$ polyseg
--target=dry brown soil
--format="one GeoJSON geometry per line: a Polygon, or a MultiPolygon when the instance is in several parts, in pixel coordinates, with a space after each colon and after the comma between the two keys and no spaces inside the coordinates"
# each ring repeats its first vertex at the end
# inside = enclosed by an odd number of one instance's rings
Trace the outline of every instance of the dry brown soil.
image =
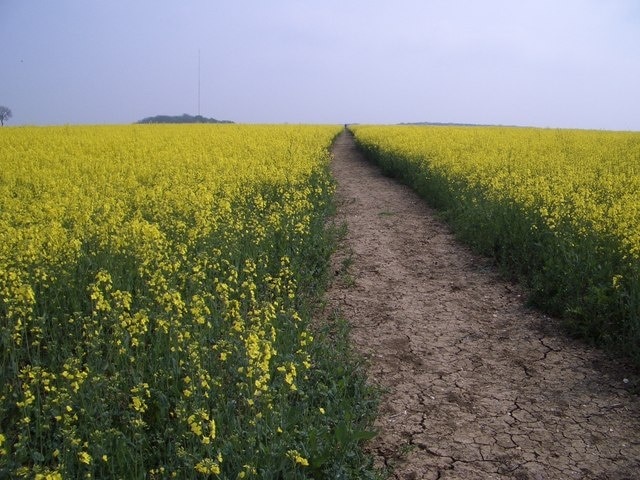
{"type": "Polygon", "coordinates": [[[336,276],[328,295],[329,305],[346,317],[352,326],[352,345],[367,358],[369,381],[386,389],[376,424],[379,434],[367,447],[381,467],[398,479],[640,479],[640,399],[630,391],[638,376],[626,365],[561,333],[558,321],[526,307],[521,288],[501,278],[488,260],[474,255],[460,244],[430,208],[407,187],[385,176],[358,153],[351,134],[344,132],[334,144],[332,169],[338,184],[338,220],[349,226],[345,244],[334,260],[336,276]]]}

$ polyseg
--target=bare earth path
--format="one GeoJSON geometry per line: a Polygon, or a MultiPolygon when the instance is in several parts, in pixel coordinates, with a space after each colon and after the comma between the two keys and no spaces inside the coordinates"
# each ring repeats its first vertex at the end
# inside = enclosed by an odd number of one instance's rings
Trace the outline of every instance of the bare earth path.
{"type": "Polygon", "coordinates": [[[640,400],[627,390],[638,380],[627,368],[602,354],[561,335],[555,321],[526,308],[517,287],[500,279],[487,260],[476,257],[458,243],[429,207],[406,187],[386,177],[363,159],[356,149],[351,135],[345,133],[335,142],[333,172],[338,182],[339,220],[347,223],[349,230],[342,259],[351,252],[350,279],[340,274],[329,293],[329,305],[343,314],[352,324],[352,343],[368,360],[370,381],[386,388],[377,426],[380,433],[369,446],[380,465],[390,467],[394,479],[640,479],[640,400]]]}

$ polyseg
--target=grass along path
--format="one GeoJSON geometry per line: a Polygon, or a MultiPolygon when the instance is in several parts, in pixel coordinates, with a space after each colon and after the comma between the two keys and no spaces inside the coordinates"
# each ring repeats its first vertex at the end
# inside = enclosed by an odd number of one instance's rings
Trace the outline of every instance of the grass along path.
{"type": "Polygon", "coordinates": [[[502,280],[487,260],[476,256],[458,242],[433,211],[407,187],[385,177],[359,153],[350,133],[344,132],[334,144],[333,173],[338,183],[338,219],[349,226],[345,244],[335,263],[349,268],[337,277],[328,295],[330,307],[338,310],[351,322],[353,346],[368,359],[370,381],[386,389],[376,426],[380,433],[368,446],[380,466],[390,469],[392,479],[565,479],[570,478],[635,479],[640,467],[640,399],[630,391],[638,387],[638,377],[623,364],[563,335],[556,320],[527,308],[518,286],[502,280]]]}

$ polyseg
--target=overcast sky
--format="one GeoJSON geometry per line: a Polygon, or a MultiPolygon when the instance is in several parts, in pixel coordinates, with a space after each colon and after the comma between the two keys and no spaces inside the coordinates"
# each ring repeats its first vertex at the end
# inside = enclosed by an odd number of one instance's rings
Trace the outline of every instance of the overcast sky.
{"type": "Polygon", "coordinates": [[[157,114],[200,114],[210,117],[250,123],[388,123],[426,121],[626,130],[640,130],[640,0],[197,0],[0,0],[0,104],[13,109],[10,125],[35,124],[128,123],[157,114]],[[198,51],[200,55],[200,101],[198,105],[198,51]]]}

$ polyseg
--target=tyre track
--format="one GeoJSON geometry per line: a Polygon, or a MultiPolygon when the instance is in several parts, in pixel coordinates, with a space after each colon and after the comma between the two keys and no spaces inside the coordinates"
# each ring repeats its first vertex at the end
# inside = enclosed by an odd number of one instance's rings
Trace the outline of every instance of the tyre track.
{"type": "Polygon", "coordinates": [[[407,187],[385,177],[358,152],[351,134],[344,132],[334,143],[332,171],[338,183],[338,219],[349,226],[345,246],[333,261],[351,263],[348,274],[354,280],[346,282],[337,277],[327,296],[330,308],[337,309],[351,322],[353,346],[369,360],[369,380],[386,389],[376,426],[380,433],[368,446],[379,465],[388,467],[396,479],[631,479],[640,476],[640,401],[628,390],[637,380],[627,366],[560,334],[556,321],[525,307],[519,287],[501,280],[487,260],[473,255],[457,241],[429,207],[407,187]]]}

